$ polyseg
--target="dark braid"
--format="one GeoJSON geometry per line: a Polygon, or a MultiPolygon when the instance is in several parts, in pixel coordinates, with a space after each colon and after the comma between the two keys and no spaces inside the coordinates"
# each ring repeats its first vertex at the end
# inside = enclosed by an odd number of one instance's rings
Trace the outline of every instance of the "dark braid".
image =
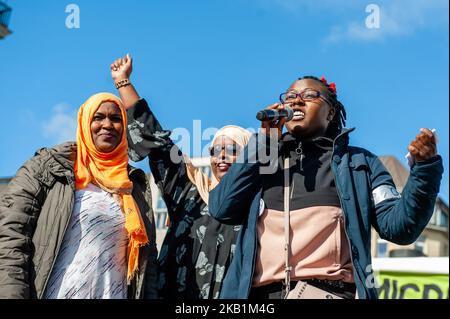
{"type": "Polygon", "coordinates": [[[328,95],[328,99],[332,105],[335,109],[335,114],[329,125],[327,129],[326,135],[333,138],[340,134],[342,130],[346,123],[346,112],[343,104],[338,100],[337,95],[331,87],[326,83],[320,79],[314,76],[305,76],[298,79],[298,80],[311,79],[315,80],[322,84],[327,89],[328,95]]]}

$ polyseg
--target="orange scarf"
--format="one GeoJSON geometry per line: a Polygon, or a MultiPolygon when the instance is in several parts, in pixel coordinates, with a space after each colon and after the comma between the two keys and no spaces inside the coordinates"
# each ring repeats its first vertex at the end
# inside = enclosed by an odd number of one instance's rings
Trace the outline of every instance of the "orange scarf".
{"type": "Polygon", "coordinates": [[[104,190],[120,198],[120,205],[125,215],[125,227],[127,231],[129,239],[128,250],[128,260],[127,283],[129,284],[138,268],[139,252],[139,247],[148,243],[148,239],[140,211],[131,194],[133,185],[128,176],[128,145],[126,135],[127,118],[125,109],[120,99],[113,95],[108,93],[99,93],[89,98],[80,108],[78,114],[77,141],[77,158],[75,164],[76,190],[84,189],[91,181],[104,190]],[[123,121],[123,132],[120,143],[111,153],[102,153],[96,150],[93,140],[91,130],[91,124],[95,113],[103,102],[114,102],[121,110],[123,121]]]}

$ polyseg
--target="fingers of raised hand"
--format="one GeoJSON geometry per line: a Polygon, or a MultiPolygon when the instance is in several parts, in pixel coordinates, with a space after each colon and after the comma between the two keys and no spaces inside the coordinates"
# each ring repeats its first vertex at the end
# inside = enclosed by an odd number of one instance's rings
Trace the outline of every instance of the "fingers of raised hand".
{"type": "Polygon", "coordinates": [[[427,129],[421,129],[421,132],[416,136],[415,140],[412,141],[408,147],[408,150],[415,160],[423,161],[429,159],[437,154],[435,137],[431,131],[427,129]]]}
{"type": "Polygon", "coordinates": [[[424,144],[436,144],[435,136],[434,135],[430,130],[422,128],[420,131],[420,132],[416,137],[416,141],[419,141],[423,143],[424,144]]]}

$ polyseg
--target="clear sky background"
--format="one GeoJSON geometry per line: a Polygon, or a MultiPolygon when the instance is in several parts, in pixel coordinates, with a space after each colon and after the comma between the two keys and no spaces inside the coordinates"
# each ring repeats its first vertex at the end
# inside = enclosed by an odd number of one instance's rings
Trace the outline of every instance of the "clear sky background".
{"type": "MultiPolygon", "coordinates": [[[[9,0],[8,4],[13,8],[10,24],[13,34],[0,42],[0,153],[0,177],[10,177],[39,148],[75,138],[77,108],[91,95],[101,91],[115,92],[108,66],[116,58],[130,52],[134,58],[133,82],[141,95],[148,100],[163,126],[168,129],[183,128],[193,131],[193,120],[201,120],[202,129],[232,124],[257,128],[256,111],[276,102],[278,97],[297,77],[305,75],[325,75],[328,80],[336,83],[339,97],[348,111],[347,127],[357,127],[351,138],[351,143],[368,149],[378,155],[392,155],[403,161],[407,146],[422,127],[436,128],[440,139],[438,149],[444,160],[445,171],[440,194],[448,204],[449,192],[449,17],[447,0],[336,1],[328,0],[207,0],[203,1],[85,0],[9,0]],[[372,3],[381,7],[380,29],[368,29],[365,25],[367,5],[372,3]],[[66,6],[72,2],[80,7],[80,29],[66,28],[66,6]]],[[[148,170],[147,163],[140,163],[140,167],[148,170]]]]}

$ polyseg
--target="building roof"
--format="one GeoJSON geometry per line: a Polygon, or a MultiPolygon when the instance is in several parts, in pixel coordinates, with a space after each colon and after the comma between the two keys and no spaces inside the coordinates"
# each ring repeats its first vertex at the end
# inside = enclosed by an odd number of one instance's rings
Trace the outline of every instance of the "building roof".
{"type": "Polygon", "coordinates": [[[1,194],[8,184],[11,179],[12,178],[0,178],[0,194],[1,194]]]}
{"type": "Polygon", "coordinates": [[[406,183],[409,176],[409,169],[408,169],[396,158],[392,156],[380,156],[379,158],[380,160],[389,172],[391,175],[396,186],[398,191],[401,192],[403,189],[406,183]]]}

